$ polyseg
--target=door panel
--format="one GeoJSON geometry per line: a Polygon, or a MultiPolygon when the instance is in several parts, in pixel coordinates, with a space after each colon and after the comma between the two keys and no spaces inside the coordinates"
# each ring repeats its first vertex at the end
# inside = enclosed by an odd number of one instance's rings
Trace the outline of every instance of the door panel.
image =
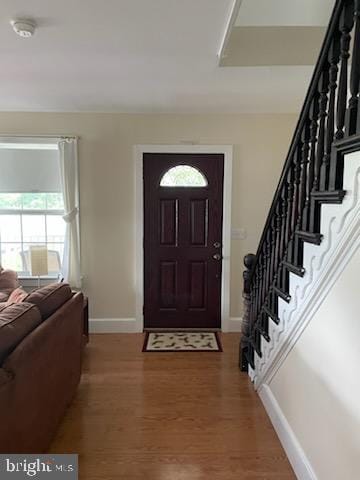
{"type": "Polygon", "coordinates": [[[191,245],[207,246],[207,242],[208,210],[208,198],[202,199],[193,199],[189,201],[191,206],[190,211],[191,237],[191,245]]]}
{"type": "MultiPolygon", "coordinates": [[[[221,275],[222,261],[214,258],[214,254],[222,254],[223,156],[222,154],[144,154],[143,160],[144,164],[144,324],[146,329],[157,328],[221,328],[221,275]],[[167,176],[166,186],[160,186],[161,179],[170,169],[181,165],[188,165],[195,168],[205,176],[208,183],[201,181],[202,187],[169,186],[172,180],[167,176]]],[[[187,173],[184,168],[184,176],[180,182],[182,186],[186,181],[187,173]]]]}
{"type": "Polygon", "coordinates": [[[160,308],[163,309],[176,309],[176,303],[177,293],[176,289],[177,267],[177,262],[169,261],[161,262],[160,269],[160,288],[161,294],[160,301],[161,299],[160,308]]]}
{"type": "Polygon", "coordinates": [[[160,202],[160,239],[161,245],[177,246],[178,218],[177,213],[178,207],[178,203],[176,199],[161,199],[160,202]]]}
{"type": "Polygon", "coordinates": [[[201,261],[191,261],[189,265],[190,289],[190,295],[189,308],[190,310],[197,309],[206,309],[206,295],[207,273],[207,262],[201,261]]]}

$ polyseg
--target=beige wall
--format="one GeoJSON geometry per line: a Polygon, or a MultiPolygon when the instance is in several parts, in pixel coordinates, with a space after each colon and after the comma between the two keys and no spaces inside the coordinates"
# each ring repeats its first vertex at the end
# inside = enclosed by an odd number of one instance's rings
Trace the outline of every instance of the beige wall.
{"type": "Polygon", "coordinates": [[[232,228],[245,228],[247,232],[246,240],[232,240],[231,277],[231,316],[236,317],[241,315],[242,261],[244,254],[256,251],[257,244],[297,119],[297,115],[180,115],[65,113],[0,113],[0,134],[75,134],[80,136],[80,166],[82,265],[85,291],[89,294],[91,303],[91,317],[96,318],[133,318],[135,314],[135,302],[134,197],[134,175],[133,144],[178,144],[184,141],[195,141],[201,144],[234,144],[233,180],[232,228]]]}
{"type": "Polygon", "coordinates": [[[360,364],[360,320],[359,316],[360,308],[359,282],[360,264],[360,250],[358,250],[336,283],[270,384],[270,388],[313,468],[318,480],[357,480],[359,476],[360,438],[360,378],[357,369],[360,364]]]}

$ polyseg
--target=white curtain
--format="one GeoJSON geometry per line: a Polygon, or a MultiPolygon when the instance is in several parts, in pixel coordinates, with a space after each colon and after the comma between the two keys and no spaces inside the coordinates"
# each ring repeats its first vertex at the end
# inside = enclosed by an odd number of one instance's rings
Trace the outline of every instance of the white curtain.
{"type": "Polygon", "coordinates": [[[60,173],[65,212],[63,218],[66,223],[66,229],[63,261],[62,266],[62,273],[64,280],[70,284],[73,288],[81,289],[80,252],[79,210],[79,193],[78,170],[77,139],[70,138],[59,141],[59,145],[60,173]]]}

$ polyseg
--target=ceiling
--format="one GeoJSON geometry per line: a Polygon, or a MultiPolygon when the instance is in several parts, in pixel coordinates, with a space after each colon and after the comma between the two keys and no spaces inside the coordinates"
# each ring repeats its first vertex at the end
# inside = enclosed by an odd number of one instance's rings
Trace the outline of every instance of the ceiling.
{"type": "MultiPolygon", "coordinates": [[[[217,55],[234,2],[230,0],[75,0],[48,1],[43,0],[2,0],[0,28],[0,110],[5,111],[78,111],[202,113],[275,112],[294,112],[299,110],[313,69],[311,65],[280,66],[259,64],[252,66],[219,68],[217,55]],[[33,18],[39,26],[34,38],[24,39],[16,36],[10,27],[10,20],[21,17],[33,18]]],[[[244,0],[235,23],[239,26],[257,27],[298,25],[308,27],[324,26],[334,0],[244,0]]]]}

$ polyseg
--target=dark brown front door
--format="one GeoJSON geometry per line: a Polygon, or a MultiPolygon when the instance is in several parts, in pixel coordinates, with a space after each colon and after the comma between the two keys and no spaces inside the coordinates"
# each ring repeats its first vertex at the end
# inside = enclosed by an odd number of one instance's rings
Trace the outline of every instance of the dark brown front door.
{"type": "Polygon", "coordinates": [[[143,154],[144,186],[144,329],[159,328],[221,328],[222,219],[223,203],[223,180],[224,162],[222,154],[143,154]]]}

